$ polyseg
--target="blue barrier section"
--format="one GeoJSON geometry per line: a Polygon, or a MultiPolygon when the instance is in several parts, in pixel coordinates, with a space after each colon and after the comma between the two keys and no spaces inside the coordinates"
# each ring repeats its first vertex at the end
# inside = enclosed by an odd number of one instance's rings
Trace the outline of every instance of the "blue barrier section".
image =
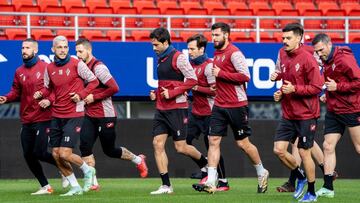
{"type": "MultiPolygon", "coordinates": [[[[93,42],[93,54],[107,65],[120,87],[120,91],[115,95],[122,97],[147,97],[150,90],[156,88],[156,63],[157,58],[153,51],[150,43],[142,42],[130,42],[126,43],[118,42],[93,42]]],[[[274,91],[281,86],[280,82],[274,83],[269,80],[270,74],[275,70],[275,66],[278,50],[283,45],[268,43],[264,44],[248,43],[239,43],[234,45],[239,47],[244,54],[247,60],[251,75],[251,81],[249,82],[247,91],[249,96],[254,97],[261,97],[268,98],[272,97],[274,91]]],[[[7,93],[10,89],[16,68],[22,64],[21,53],[21,41],[0,41],[0,95],[7,93]]],[[[48,41],[39,42],[39,56],[43,61],[51,62],[54,56],[51,50],[52,42],[48,41]]],[[[360,44],[349,44],[358,60],[360,62],[360,44]]],[[[186,43],[172,43],[177,49],[187,54],[186,43]]],[[[214,50],[213,44],[209,44],[207,50],[207,54],[212,58],[214,50]]],[[[71,54],[75,56],[75,45],[73,41],[69,44],[71,54]]]]}

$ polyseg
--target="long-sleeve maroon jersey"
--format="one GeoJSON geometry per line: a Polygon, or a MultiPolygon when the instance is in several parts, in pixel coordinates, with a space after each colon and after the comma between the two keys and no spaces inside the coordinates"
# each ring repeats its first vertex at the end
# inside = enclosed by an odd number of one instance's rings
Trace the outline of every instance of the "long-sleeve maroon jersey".
{"type": "Polygon", "coordinates": [[[282,81],[286,80],[291,82],[295,87],[295,92],[288,94],[284,94],[281,102],[283,117],[290,120],[305,120],[319,117],[320,115],[319,94],[321,91],[323,84],[323,79],[320,74],[320,70],[317,62],[313,55],[304,46],[300,46],[299,48],[288,54],[283,48],[280,49],[279,54],[281,74],[282,81]]]}
{"type": "Polygon", "coordinates": [[[210,86],[215,84],[215,78],[212,74],[212,70],[213,64],[211,59],[208,59],[203,63],[199,65],[192,64],[193,67],[195,71],[198,81],[197,90],[192,90],[193,96],[192,109],[192,113],[199,116],[206,116],[211,115],[211,111],[214,104],[214,100],[215,92],[210,90],[210,86]]]}
{"type": "Polygon", "coordinates": [[[52,106],[52,116],[59,118],[68,118],[79,117],[84,116],[84,104],[83,100],[76,103],[71,100],[71,93],[75,93],[79,95],[83,99],[98,86],[99,83],[95,76],[91,71],[86,65],[85,63],[76,59],[71,57],[70,61],[66,64],[62,66],[56,66],[54,62],[48,65],[44,77],[44,84],[46,88],[41,89],[43,95],[48,95],[52,90],[55,96],[55,100],[52,106]],[[84,85],[84,81],[88,83],[85,89],[84,85]]]}
{"type": "Polygon", "coordinates": [[[99,84],[96,89],[91,92],[94,98],[94,102],[90,104],[85,106],[86,114],[91,117],[99,118],[108,117],[116,117],[117,113],[114,107],[111,96],[112,96],[120,90],[118,85],[112,76],[109,70],[105,64],[93,57],[87,65],[91,70],[97,78],[99,80],[99,84]]]}
{"type": "Polygon", "coordinates": [[[214,54],[214,59],[213,63],[221,69],[218,74],[218,77],[216,77],[216,88],[215,105],[220,107],[229,108],[246,106],[248,104],[246,92],[245,87],[245,83],[250,80],[250,75],[248,67],[244,56],[240,50],[237,47],[230,43],[224,50],[216,50],[214,54]]]}
{"type": "Polygon", "coordinates": [[[47,64],[39,59],[38,62],[34,66],[30,67],[26,67],[23,65],[17,68],[14,78],[11,90],[6,96],[7,98],[7,102],[11,102],[20,99],[20,114],[21,122],[25,124],[50,120],[51,118],[51,113],[50,108],[43,109],[38,105],[39,100],[34,100],[33,96],[35,92],[42,89],[44,85],[44,74],[47,64]]]}
{"type": "Polygon", "coordinates": [[[326,91],[326,96],[327,110],[339,114],[351,113],[360,112],[360,70],[355,58],[350,48],[348,47],[335,47],[332,56],[328,61],[324,62],[324,71],[325,81],[328,77],[334,80],[337,84],[337,90],[332,92],[326,91]]]}
{"type": "Polygon", "coordinates": [[[192,67],[184,54],[174,49],[170,54],[158,60],[158,66],[157,70],[158,78],[158,88],[156,92],[156,108],[159,110],[167,110],[183,108],[188,108],[187,96],[185,94],[186,91],[190,89],[197,84],[197,80],[196,75],[192,67]],[[162,87],[168,89],[169,95],[169,99],[164,98],[160,93],[163,91],[162,87]]]}

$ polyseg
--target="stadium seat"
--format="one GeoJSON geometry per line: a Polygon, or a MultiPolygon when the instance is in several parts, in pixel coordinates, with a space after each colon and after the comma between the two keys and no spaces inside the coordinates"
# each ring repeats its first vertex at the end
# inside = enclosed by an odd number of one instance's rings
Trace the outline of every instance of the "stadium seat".
{"type": "MultiPolygon", "coordinates": [[[[93,17],[94,25],[94,26],[99,27],[112,27],[117,23],[119,23],[111,17],[93,17]]],[[[109,7],[96,7],[93,9],[93,13],[96,14],[112,14],[114,13],[113,8],[109,7]]]]}
{"type": "Polygon", "coordinates": [[[186,42],[186,40],[182,38],[182,37],[178,35],[173,31],[171,31],[170,35],[171,33],[171,42],[186,42]]]}
{"type": "MultiPolygon", "coordinates": [[[[346,20],[336,19],[326,20],[325,23],[326,29],[344,29],[345,21],[346,20]]],[[[344,17],[346,14],[345,10],[337,9],[331,9],[327,10],[326,16],[337,16],[344,17]]]]}
{"type": "MultiPolygon", "coordinates": [[[[198,18],[189,18],[188,21],[188,26],[191,28],[208,28],[210,23],[210,19],[198,18]]],[[[206,9],[198,8],[191,8],[190,10],[189,8],[187,15],[198,15],[207,16],[208,14],[206,9]]]]}
{"type": "Polygon", "coordinates": [[[346,15],[348,15],[351,11],[352,10],[359,9],[360,7],[360,2],[355,1],[353,2],[344,2],[340,3],[340,8],[346,11],[346,15]]]}
{"type": "MultiPolygon", "coordinates": [[[[279,14],[279,16],[283,17],[285,16],[289,16],[293,17],[295,16],[299,16],[299,11],[297,10],[282,10],[279,14]]],[[[298,22],[298,24],[300,20],[298,19],[280,19],[279,22],[279,28],[283,28],[286,24],[294,22],[298,22]]]]}
{"type": "MultiPolygon", "coordinates": [[[[23,5],[19,7],[18,12],[23,12],[23,13],[27,12],[40,13],[40,7],[38,6],[27,5],[23,5]]],[[[41,16],[30,15],[30,21],[31,25],[38,26],[38,25],[42,25],[44,23],[41,16]]],[[[19,17],[21,25],[27,25],[27,16],[25,15],[23,15],[19,17]]]]}
{"type": "Polygon", "coordinates": [[[196,1],[197,2],[181,1],[179,5],[180,5],[180,8],[183,8],[186,14],[187,13],[188,13],[190,9],[194,8],[195,9],[201,8],[201,7],[200,3],[196,1]]]}
{"type": "Polygon", "coordinates": [[[12,6],[13,4],[18,12],[20,8],[20,7],[25,6],[32,6],[36,5],[36,0],[34,5],[33,3],[33,0],[12,0],[11,3],[12,1],[12,6]]]}
{"type": "Polygon", "coordinates": [[[177,2],[175,1],[158,1],[157,4],[157,8],[160,8],[161,13],[165,13],[166,10],[170,9],[174,9],[178,8],[177,6],[177,2]]]}
{"type": "Polygon", "coordinates": [[[312,1],[310,2],[297,2],[293,5],[295,5],[295,9],[298,10],[300,15],[303,15],[306,9],[307,10],[315,10],[316,8],[312,1]]]}
{"type": "Polygon", "coordinates": [[[330,9],[336,10],[339,9],[339,8],[336,2],[334,1],[319,1],[318,4],[318,8],[320,11],[321,9],[323,14],[328,13],[326,12],[330,9]]]}
{"type": "Polygon", "coordinates": [[[357,33],[349,33],[349,42],[352,43],[360,43],[360,35],[357,33]]]}
{"type": "Polygon", "coordinates": [[[330,40],[334,43],[344,43],[345,41],[345,39],[343,35],[337,32],[328,32],[327,35],[332,39],[330,40]]]}
{"type": "Polygon", "coordinates": [[[86,6],[89,8],[90,12],[95,13],[94,10],[96,7],[100,7],[104,8],[108,7],[107,2],[106,4],[106,0],[86,0],[86,6]]]}
{"type": "MultiPolygon", "coordinates": [[[[7,5],[12,5],[10,4],[12,3],[7,0],[0,0],[0,6],[7,5]]],[[[5,36],[5,35],[4,34],[4,36],[5,36]]]]}
{"type": "Polygon", "coordinates": [[[272,7],[275,11],[278,16],[280,14],[282,10],[293,10],[293,7],[290,2],[282,1],[277,1],[272,3],[272,7]]]}
{"type": "MultiPolygon", "coordinates": [[[[268,28],[272,29],[273,28],[277,28],[278,26],[278,21],[274,19],[260,19],[260,28],[268,28]]],[[[275,10],[271,9],[259,9],[257,13],[255,14],[258,16],[276,16],[275,10]]]]}
{"type": "MultiPolygon", "coordinates": [[[[79,14],[89,14],[89,8],[85,7],[84,7],[73,6],[69,8],[68,13],[79,14]]],[[[91,19],[88,17],[78,17],[78,21],[79,27],[87,27],[87,26],[91,25],[91,19]]],[[[74,17],[70,17],[69,20],[69,24],[70,26],[74,26],[74,17]]]]}
{"type": "Polygon", "coordinates": [[[150,31],[146,30],[133,30],[131,33],[131,34],[135,39],[135,41],[150,41],[149,34],[150,36],[150,31]]]}
{"type": "Polygon", "coordinates": [[[61,5],[59,4],[58,0],[38,0],[38,6],[40,6],[42,12],[43,12],[47,9],[45,8],[49,6],[57,7],[61,5]]]}
{"type": "Polygon", "coordinates": [[[4,33],[6,32],[0,32],[0,40],[9,40],[8,36],[4,33]]]}
{"type": "Polygon", "coordinates": [[[268,6],[268,2],[258,1],[260,2],[256,1],[254,2],[250,2],[249,5],[249,9],[251,9],[254,11],[252,12],[258,15],[263,15],[261,14],[257,14],[258,12],[258,10],[263,9],[268,10],[266,9],[270,9],[269,4],[268,6]]]}
{"type": "MultiPolygon", "coordinates": [[[[67,22],[68,24],[67,18],[63,16],[45,16],[43,17],[44,23],[44,25],[49,26],[62,26],[66,25],[67,22]]],[[[65,7],[61,6],[47,6],[44,11],[44,13],[65,13],[65,7]]]]}
{"type": "MultiPolygon", "coordinates": [[[[141,21],[141,27],[150,27],[148,28],[159,27],[161,25],[162,19],[157,17],[155,18],[142,18],[141,21]]],[[[160,15],[160,9],[158,8],[153,8],[145,7],[141,10],[141,14],[144,15],[160,15]]]]}
{"type": "MultiPolygon", "coordinates": [[[[17,17],[18,16],[10,15],[2,15],[0,19],[0,25],[6,25],[4,26],[9,25],[15,25],[17,17]]],[[[15,12],[15,6],[11,5],[1,5],[0,8],[0,12],[15,12]]]]}
{"type": "MultiPolygon", "coordinates": [[[[350,28],[351,29],[360,29],[360,20],[349,20],[350,28]]],[[[357,10],[351,10],[349,14],[349,16],[355,16],[360,17],[360,9],[355,9],[357,10]]]]}
{"type": "Polygon", "coordinates": [[[74,41],[75,39],[75,31],[73,30],[58,30],[57,33],[57,35],[61,35],[66,37],[69,41],[74,41]]]}
{"type": "Polygon", "coordinates": [[[187,39],[196,34],[199,34],[197,32],[187,31],[182,31],[179,33],[180,37],[181,37],[185,40],[183,41],[187,41],[187,39]]]}
{"type": "Polygon", "coordinates": [[[137,8],[137,9],[139,12],[139,14],[143,14],[142,13],[143,8],[155,8],[155,5],[153,1],[148,1],[142,0],[140,1],[134,1],[133,6],[133,7],[137,8]]]}
{"type": "Polygon", "coordinates": [[[111,6],[114,10],[115,11],[119,9],[121,7],[130,7],[130,1],[128,0],[110,0],[109,2],[110,8],[111,6]]]}
{"type": "Polygon", "coordinates": [[[83,30],[81,33],[80,38],[83,37],[84,37],[92,41],[110,41],[110,37],[109,36],[103,35],[102,31],[98,30],[83,30]]]}
{"type": "Polygon", "coordinates": [[[234,14],[237,9],[247,10],[248,8],[248,6],[247,6],[245,1],[230,1],[226,3],[226,7],[229,9],[230,9],[231,14],[234,14]]]}
{"type": "Polygon", "coordinates": [[[53,39],[55,36],[50,29],[32,29],[31,32],[35,39],[36,40],[46,40],[48,41],[53,40],[53,39]]]}
{"type": "Polygon", "coordinates": [[[243,32],[233,32],[230,34],[230,38],[232,42],[244,42],[251,43],[255,42],[255,40],[251,35],[250,37],[249,33],[243,32]]]}
{"type": "Polygon", "coordinates": [[[81,0],[61,0],[62,4],[62,6],[64,6],[65,7],[67,12],[69,12],[70,8],[73,7],[84,7],[83,1],[81,0]]]}
{"type": "Polygon", "coordinates": [[[110,37],[111,41],[121,41],[122,39],[122,31],[120,30],[108,30],[107,32],[107,36],[110,37]]]}
{"type": "MultiPolygon", "coordinates": [[[[137,9],[132,7],[120,7],[116,10],[116,14],[121,14],[136,15],[137,13],[137,9]]],[[[135,18],[133,18],[127,17],[125,20],[126,27],[131,27],[129,28],[138,27],[139,25],[139,19],[135,18]]],[[[117,25],[121,26],[121,19],[118,19],[116,20],[120,23],[117,25]]]]}
{"type": "MultiPolygon", "coordinates": [[[[254,28],[255,24],[255,23],[254,19],[235,19],[234,22],[234,28],[254,28]]],[[[231,14],[234,16],[244,17],[251,16],[251,17],[255,15],[254,14],[252,10],[248,9],[237,9],[231,14]]]]}
{"type": "Polygon", "coordinates": [[[276,42],[282,43],[282,32],[278,31],[280,32],[274,32],[273,34],[273,38],[274,38],[278,41],[276,42]]]}
{"type": "MultiPolygon", "coordinates": [[[[273,35],[268,32],[260,32],[260,42],[263,43],[275,43],[279,42],[277,40],[277,38],[273,37],[273,35]]],[[[251,38],[253,38],[256,43],[256,32],[251,32],[250,34],[251,38]]]]}
{"type": "MultiPolygon", "coordinates": [[[[229,9],[221,8],[216,8],[212,10],[211,15],[218,16],[231,16],[230,10],[229,9]]],[[[215,18],[216,22],[223,22],[229,24],[232,28],[234,25],[234,19],[224,18],[215,18]]]]}
{"type": "Polygon", "coordinates": [[[204,1],[203,3],[203,7],[207,9],[207,11],[209,14],[212,13],[213,10],[217,8],[218,9],[225,9],[224,4],[222,2],[218,1],[204,1]]]}
{"type": "MultiPolygon", "coordinates": [[[[304,28],[307,29],[320,29],[324,27],[324,25],[323,20],[318,19],[316,20],[304,20],[304,28]]],[[[305,10],[303,14],[303,16],[322,16],[323,14],[321,10],[305,10]]]]}
{"type": "MultiPolygon", "coordinates": [[[[171,18],[171,27],[174,28],[180,28],[185,27],[185,22],[187,22],[188,21],[184,18],[171,18]]],[[[183,8],[169,8],[162,14],[169,15],[184,15],[185,13],[183,8]]],[[[167,23],[167,21],[165,18],[164,20],[164,25],[168,24],[167,23]]]]}
{"type": "Polygon", "coordinates": [[[5,34],[8,36],[9,40],[23,40],[27,38],[27,34],[25,29],[15,29],[9,28],[5,30],[5,34]]]}

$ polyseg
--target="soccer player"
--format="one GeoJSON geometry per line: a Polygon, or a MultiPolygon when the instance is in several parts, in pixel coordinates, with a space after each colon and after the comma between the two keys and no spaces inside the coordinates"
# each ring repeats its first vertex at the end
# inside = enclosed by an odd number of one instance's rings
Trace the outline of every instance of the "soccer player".
{"type": "MultiPolygon", "coordinates": [[[[214,103],[215,89],[215,76],[213,76],[211,72],[213,65],[212,61],[205,52],[207,43],[207,39],[201,34],[197,34],[187,39],[187,44],[190,58],[190,62],[195,71],[196,75],[198,79],[198,84],[192,88],[193,97],[192,108],[189,117],[188,130],[188,134],[186,140],[188,144],[192,145],[193,140],[199,138],[200,134],[204,134],[204,139],[205,145],[208,150],[209,146],[208,136],[209,132],[209,124],[211,112],[214,103]]],[[[225,175],[225,168],[223,158],[221,155],[219,163],[217,170],[219,175],[219,180],[217,186],[217,191],[226,191],[230,189],[228,182],[225,175]]],[[[203,173],[202,179],[199,183],[204,183],[207,178],[207,171],[206,167],[200,169],[203,173]]]]}
{"type": "Polygon", "coordinates": [[[324,167],[325,171],[324,176],[324,185],[316,194],[320,197],[324,197],[333,198],[335,194],[333,184],[333,176],[336,163],[336,158],[335,149],[337,144],[344,132],[346,127],[348,128],[352,141],[357,152],[360,153],[360,70],[355,58],[350,48],[346,46],[342,47],[333,45],[329,36],[325,34],[317,34],[312,42],[315,51],[320,57],[323,62],[324,74],[326,89],[325,94],[320,99],[327,104],[327,111],[325,117],[325,128],[324,133],[325,139],[323,143],[324,153],[324,167]]]}
{"type": "Polygon", "coordinates": [[[317,119],[320,115],[320,108],[318,95],[321,91],[323,83],[320,73],[319,67],[317,62],[313,56],[301,43],[304,31],[302,26],[297,23],[290,23],[283,28],[282,33],[284,47],[280,49],[279,53],[280,65],[280,72],[275,73],[275,80],[283,79],[283,85],[279,91],[275,92],[274,97],[281,96],[281,104],[283,117],[278,125],[276,134],[274,140],[274,152],[285,165],[297,175],[298,181],[296,189],[293,195],[296,199],[300,198],[303,193],[304,186],[308,183],[308,189],[306,193],[300,201],[303,202],[309,202],[316,201],[317,197],[315,193],[315,165],[311,155],[311,150],[313,146],[317,125],[317,119]],[[299,153],[303,162],[306,175],[306,179],[303,172],[300,168],[293,155],[287,152],[288,143],[294,140],[299,137],[298,145],[299,153]]]}
{"type": "Polygon", "coordinates": [[[220,145],[222,138],[227,135],[227,126],[230,125],[237,145],[244,151],[251,161],[255,168],[258,176],[258,184],[257,193],[263,193],[267,191],[269,172],[263,166],[256,146],[252,144],[249,138],[251,134],[251,129],[248,122],[248,105],[247,96],[245,91],[246,85],[244,84],[250,80],[250,73],[244,56],[240,50],[230,42],[230,28],[228,24],[220,22],[212,25],[211,30],[215,49],[212,73],[216,78],[216,92],[215,101],[210,120],[209,150],[208,151],[208,178],[205,184],[193,184],[194,189],[200,191],[205,191],[209,193],[214,193],[216,189],[217,170],[216,169],[219,162],[220,154],[220,145]]]}
{"type": "MultiPolygon", "coordinates": [[[[80,136],[80,149],[83,160],[90,166],[95,167],[95,160],[92,150],[98,136],[99,137],[104,153],[109,157],[131,161],[135,164],[140,173],[140,176],[144,178],[148,176],[148,169],[145,160],[145,156],[141,154],[137,156],[124,147],[115,147],[116,133],[115,131],[117,118],[117,113],[113,105],[111,97],[112,96],[119,91],[118,85],[105,64],[93,56],[92,51],[92,46],[89,40],[83,38],[76,41],[76,51],[77,57],[87,64],[87,65],[97,78],[99,81],[100,85],[83,100],[86,104],[85,108],[86,112],[80,136]]],[[[100,187],[95,176],[91,190],[99,190],[100,187]]]]}
{"type": "Polygon", "coordinates": [[[34,195],[52,194],[53,190],[44,174],[42,167],[39,161],[43,161],[56,166],[56,162],[52,156],[47,150],[48,146],[48,139],[50,126],[51,114],[50,106],[54,99],[50,96],[38,101],[33,100],[33,95],[37,90],[41,89],[44,83],[44,74],[47,63],[41,61],[37,55],[38,53],[38,43],[34,39],[28,38],[22,42],[22,53],[23,65],[17,68],[14,78],[11,90],[6,96],[0,96],[0,104],[8,103],[20,99],[20,116],[22,124],[21,135],[21,143],[23,151],[23,155],[29,168],[37,179],[41,186],[39,190],[30,195],[34,195]]]}
{"type": "Polygon", "coordinates": [[[197,80],[196,75],[185,55],[175,49],[171,44],[170,35],[167,29],[163,28],[157,28],[150,33],[150,37],[154,52],[158,55],[158,60],[157,72],[158,78],[158,89],[150,91],[150,100],[156,100],[156,110],[153,121],[153,143],[155,159],[160,176],[162,180],[162,185],[157,190],[150,193],[154,195],[159,194],[166,194],[173,193],[173,189],[170,182],[168,171],[168,159],[165,150],[165,142],[170,135],[173,139],[175,148],[177,152],[188,156],[195,160],[200,169],[207,165],[207,160],[195,147],[186,143],[188,116],[188,112],[187,91],[197,84],[197,80]]]}
{"type": "Polygon", "coordinates": [[[86,192],[90,189],[95,171],[93,167],[87,165],[78,155],[73,153],[73,149],[76,145],[79,138],[84,116],[84,98],[97,87],[99,83],[95,76],[83,61],[70,57],[67,38],[63,36],[58,36],[53,39],[53,45],[52,50],[55,54],[54,61],[48,65],[45,71],[44,80],[45,87],[39,91],[35,92],[34,97],[36,99],[44,98],[52,92],[54,93],[55,99],[52,105],[52,115],[50,135],[50,144],[53,156],[58,163],[71,163],[77,165],[84,172],[84,185],[83,190],[79,185],[74,174],[70,173],[62,172],[70,182],[71,188],[68,192],[61,196],[81,195],[83,191],[86,192]],[[86,88],[83,87],[85,82],[87,82],[86,88]]]}

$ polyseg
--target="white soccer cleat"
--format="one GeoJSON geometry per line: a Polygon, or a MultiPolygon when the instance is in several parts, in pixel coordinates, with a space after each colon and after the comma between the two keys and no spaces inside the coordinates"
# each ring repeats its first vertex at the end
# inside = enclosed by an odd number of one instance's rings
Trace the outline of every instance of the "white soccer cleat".
{"type": "Polygon", "coordinates": [[[92,185],[94,178],[95,174],[96,176],[96,171],[94,167],[89,166],[90,170],[86,173],[84,175],[84,183],[83,190],[84,192],[88,192],[90,189],[92,185]]]}
{"type": "Polygon", "coordinates": [[[66,177],[62,175],[61,176],[62,180],[61,178],[62,184],[62,188],[67,188],[70,184],[70,183],[66,177]]]}
{"type": "Polygon", "coordinates": [[[162,185],[161,185],[158,190],[154,191],[153,191],[149,194],[153,195],[166,194],[171,194],[173,193],[173,189],[172,186],[162,185]]]}
{"type": "Polygon", "coordinates": [[[52,194],[54,191],[50,185],[49,185],[42,187],[37,191],[33,193],[30,194],[32,195],[43,195],[52,194]]]}
{"type": "Polygon", "coordinates": [[[74,186],[76,187],[72,187],[67,193],[59,195],[62,196],[67,196],[82,195],[83,193],[83,191],[81,187],[79,186],[74,186]]]}
{"type": "Polygon", "coordinates": [[[268,170],[265,169],[265,171],[263,175],[259,176],[258,177],[258,188],[257,192],[260,193],[265,193],[267,190],[268,186],[268,182],[269,174],[268,170]]]}

